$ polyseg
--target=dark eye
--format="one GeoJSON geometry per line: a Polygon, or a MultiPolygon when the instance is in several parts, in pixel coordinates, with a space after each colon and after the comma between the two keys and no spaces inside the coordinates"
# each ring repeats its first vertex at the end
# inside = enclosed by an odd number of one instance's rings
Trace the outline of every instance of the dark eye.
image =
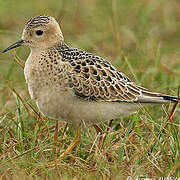
{"type": "Polygon", "coordinates": [[[36,32],[36,36],[37,35],[39,36],[43,34],[43,31],[41,30],[37,30],[36,32]]]}

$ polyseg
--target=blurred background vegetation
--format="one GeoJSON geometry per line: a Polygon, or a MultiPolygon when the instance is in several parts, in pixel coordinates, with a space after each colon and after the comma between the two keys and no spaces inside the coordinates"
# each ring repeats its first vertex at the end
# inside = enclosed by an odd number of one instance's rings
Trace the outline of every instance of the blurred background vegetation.
{"type": "MultiPolygon", "coordinates": [[[[26,1],[20,0],[13,1],[11,0],[0,0],[0,51],[20,39],[25,22],[30,18],[37,15],[49,15],[54,17],[60,24],[66,43],[72,46],[94,53],[107,59],[133,80],[135,80],[138,84],[155,91],[157,91],[168,94],[176,95],[180,81],[180,0],[140,0],[136,1],[132,0],[37,0],[26,1]]],[[[0,144],[0,158],[3,154],[3,143],[9,138],[8,131],[8,127],[16,128],[16,123],[12,124],[17,118],[16,112],[19,106],[17,96],[12,95],[14,90],[28,102],[30,99],[27,91],[27,87],[24,79],[23,70],[19,65],[24,63],[30,51],[27,47],[21,47],[20,48],[4,54],[0,53],[0,144]]],[[[161,175],[165,175],[169,174],[180,175],[178,170],[180,165],[179,158],[179,141],[176,149],[175,158],[171,163],[166,166],[157,165],[161,170],[160,172],[156,166],[146,168],[146,161],[139,164],[132,164],[128,168],[125,164],[121,169],[115,161],[112,165],[119,167],[114,172],[114,176],[108,175],[107,169],[111,172],[111,165],[105,164],[106,170],[98,171],[96,177],[107,178],[115,177],[120,168],[125,176],[130,175],[137,175],[138,173],[147,174],[154,176],[158,173],[161,175]],[[175,171],[171,171],[174,167],[175,171]]],[[[163,122],[165,117],[161,106],[149,107],[151,116],[155,119],[152,123],[160,118],[163,122]]],[[[174,134],[179,134],[178,125],[180,118],[179,108],[177,108],[177,113],[175,121],[174,134]]],[[[0,170],[0,177],[10,167],[7,165],[4,169],[0,170]]],[[[25,124],[29,125],[27,116],[24,111],[22,117],[25,117],[25,124]]],[[[42,171],[47,175],[40,176],[54,179],[46,171],[42,171]]],[[[15,162],[17,169],[22,169],[21,165],[15,162]]],[[[80,175],[76,174],[78,178],[84,175],[81,171],[80,175]]],[[[69,173],[66,177],[72,177],[74,174],[69,173]]],[[[136,117],[129,117],[136,120],[140,116],[136,117]]],[[[153,136],[151,140],[158,141],[153,136]]],[[[31,174],[28,170],[24,174],[31,174]]],[[[16,129],[13,135],[16,136],[16,129]]],[[[175,141],[179,140],[179,135],[175,141]]]]}

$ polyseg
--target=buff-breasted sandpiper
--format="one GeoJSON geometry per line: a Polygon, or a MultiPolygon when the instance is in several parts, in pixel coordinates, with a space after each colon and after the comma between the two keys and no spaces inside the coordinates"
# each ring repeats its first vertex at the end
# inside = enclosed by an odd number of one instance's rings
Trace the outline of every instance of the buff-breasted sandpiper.
{"type": "Polygon", "coordinates": [[[150,91],[137,85],[125,75],[106,60],[92,53],[88,53],[82,50],[68,46],[64,41],[63,35],[59,26],[55,19],[49,16],[39,16],[32,18],[26,23],[21,39],[3,51],[4,52],[22,45],[30,47],[31,52],[25,64],[24,73],[28,88],[31,98],[35,100],[38,108],[42,114],[51,118],[65,121],[73,124],[78,127],[77,135],[75,139],[69,147],[61,156],[62,157],[73,149],[80,142],[80,125],[85,124],[89,126],[96,124],[102,121],[106,121],[134,113],[137,109],[145,105],[160,103],[178,102],[178,98],[150,91]]]}

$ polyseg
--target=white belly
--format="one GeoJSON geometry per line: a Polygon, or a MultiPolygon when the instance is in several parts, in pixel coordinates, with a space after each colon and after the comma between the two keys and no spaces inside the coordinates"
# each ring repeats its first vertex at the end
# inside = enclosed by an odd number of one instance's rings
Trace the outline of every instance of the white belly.
{"type": "Polygon", "coordinates": [[[139,108],[137,104],[128,103],[108,102],[100,102],[90,101],[84,100],[72,95],[70,92],[66,91],[62,91],[58,89],[54,88],[46,87],[48,88],[42,88],[38,92],[38,94],[34,93],[30,89],[31,93],[32,94],[36,94],[36,103],[38,107],[42,114],[51,118],[60,120],[65,121],[69,123],[77,125],[81,123],[85,123],[88,126],[99,123],[102,121],[106,121],[117,118],[123,116],[128,115],[133,113],[139,108]]]}

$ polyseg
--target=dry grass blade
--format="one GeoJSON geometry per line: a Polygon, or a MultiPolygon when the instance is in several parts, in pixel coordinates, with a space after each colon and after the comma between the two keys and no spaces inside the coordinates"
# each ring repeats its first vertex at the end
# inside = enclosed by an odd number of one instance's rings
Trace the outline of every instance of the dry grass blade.
{"type": "MultiPolygon", "coordinates": [[[[173,122],[173,117],[176,111],[176,109],[180,101],[180,85],[178,88],[178,102],[174,104],[172,109],[170,113],[168,113],[166,109],[163,107],[163,108],[165,112],[168,117],[168,118],[165,124],[162,129],[162,130],[166,128],[169,123],[169,122],[173,122]]],[[[158,136],[162,133],[160,131],[157,136],[158,136]]]]}
{"type": "Polygon", "coordinates": [[[16,94],[16,95],[20,100],[24,106],[26,110],[26,111],[30,117],[30,113],[28,108],[26,104],[28,104],[35,114],[39,116],[39,112],[38,114],[37,110],[34,109],[31,104],[28,103],[24,101],[17,91],[16,91],[14,87],[13,88],[9,80],[6,80],[7,84],[8,82],[8,86],[12,91],[12,92],[16,94]]]}
{"type": "MultiPolygon", "coordinates": [[[[19,155],[13,157],[6,161],[7,162],[9,162],[19,158],[33,151],[38,149],[38,146],[37,146],[32,149],[30,149],[19,155]]],[[[3,163],[4,163],[4,162],[3,161],[3,163]]]]}
{"type": "Polygon", "coordinates": [[[58,120],[56,120],[56,124],[55,128],[54,139],[53,149],[52,150],[55,155],[57,152],[56,148],[57,144],[58,134],[58,120]]]}
{"type": "Polygon", "coordinates": [[[180,101],[180,85],[178,88],[178,95],[177,93],[178,98],[178,102],[174,104],[171,112],[169,116],[169,120],[172,121],[172,119],[175,113],[175,111],[180,101]]]}
{"type": "Polygon", "coordinates": [[[15,60],[18,65],[23,69],[24,69],[25,64],[24,64],[23,60],[22,62],[21,60],[17,54],[15,56],[15,60]]]}

